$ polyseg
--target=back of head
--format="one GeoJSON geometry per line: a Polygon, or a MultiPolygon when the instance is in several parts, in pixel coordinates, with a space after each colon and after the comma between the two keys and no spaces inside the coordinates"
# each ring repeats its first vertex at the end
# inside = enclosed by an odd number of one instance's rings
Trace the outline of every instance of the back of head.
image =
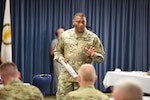
{"type": "Polygon", "coordinates": [[[10,77],[14,77],[17,78],[18,76],[18,70],[16,65],[12,62],[7,62],[0,65],[0,73],[1,77],[3,77],[9,79],[10,77]]]}
{"type": "Polygon", "coordinates": [[[113,92],[113,94],[114,100],[142,100],[142,94],[143,96],[142,90],[140,85],[137,81],[132,79],[133,80],[126,79],[124,80],[122,80],[118,82],[114,85],[113,92]]]}
{"type": "Polygon", "coordinates": [[[80,68],[78,74],[81,78],[81,80],[85,82],[89,82],[94,83],[95,82],[96,74],[95,70],[93,66],[94,65],[88,64],[83,64],[80,68]]]}

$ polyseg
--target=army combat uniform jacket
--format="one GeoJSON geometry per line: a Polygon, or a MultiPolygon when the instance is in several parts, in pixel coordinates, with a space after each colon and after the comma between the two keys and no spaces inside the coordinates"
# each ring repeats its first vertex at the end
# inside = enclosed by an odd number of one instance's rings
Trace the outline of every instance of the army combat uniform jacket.
{"type": "Polygon", "coordinates": [[[66,95],[66,99],[64,100],[109,100],[108,96],[104,94],[100,91],[94,88],[96,87],[93,86],[89,86],[85,87],[80,87],[78,90],[70,92],[66,95]]]}
{"type": "MultiPolygon", "coordinates": [[[[73,69],[77,72],[81,65],[86,63],[91,64],[93,60],[97,62],[103,62],[104,58],[104,51],[103,46],[100,40],[97,35],[86,29],[85,30],[83,33],[79,33],[79,34],[76,33],[74,28],[72,29],[68,29],[70,30],[65,31],[59,39],[59,41],[54,52],[54,60],[58,61],[60,57],[63,57],[68,60],[68,62],[73,68],[73,69]],[[85,49],[85,48],[94,47],[96,52],[102,55],[101,56],[101,57],[95,55],[92,57],[89,55],[85,49]]],[[[60,78],[67,81],[75,81],[71,76],[65,69],[66,68],[62,67],[60,78]]]]}
{"type": "Polygon", "coordinates": [[[0,100],[44,100],[43,96],[39,89],[37,87],[30,85],[26,85],[19,80],[14,80],[16,81],[13,81],[9,83],[5,86],[4,87],[3,89],[0,89],[0,100]]]}

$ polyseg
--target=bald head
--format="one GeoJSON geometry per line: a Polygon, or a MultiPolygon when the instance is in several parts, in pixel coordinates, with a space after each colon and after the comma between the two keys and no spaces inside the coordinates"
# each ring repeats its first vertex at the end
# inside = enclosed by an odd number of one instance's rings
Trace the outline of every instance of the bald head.
{"type": "Polygon", "coordinates": [[[90,85],[94,84],[95,81],[97,77],[96,74],[95,70],[93,66],[94,65],[88,64],[83,64],[80,68],[78,72],[78,76],[80,77],[80,81],[84,82],[87,83],[85,82],[92,84],[90,85]]]}
{"type": "Polygon", "coordinates": [[[143,96],[142,90],[139,83],[135,80],[134,80],[124,79],[126,80],[122,80],[118,82],[114,85],[113,92],[113,96],[114,100],[142,100],[142,94],[143,96]]]}

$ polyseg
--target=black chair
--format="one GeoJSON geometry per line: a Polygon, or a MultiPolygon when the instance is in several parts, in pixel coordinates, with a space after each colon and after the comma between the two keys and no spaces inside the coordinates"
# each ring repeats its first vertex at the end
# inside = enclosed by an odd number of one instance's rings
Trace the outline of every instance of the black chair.
{"type": "Polygon", "coordinates": [[[35,75],[32,80],[32,83],[31,84],[39,88],[43,95],[45,96],[50,86],[51,80],[52,80],[52,76],[49,74],[38,74],[40,75],[35,75]]]}

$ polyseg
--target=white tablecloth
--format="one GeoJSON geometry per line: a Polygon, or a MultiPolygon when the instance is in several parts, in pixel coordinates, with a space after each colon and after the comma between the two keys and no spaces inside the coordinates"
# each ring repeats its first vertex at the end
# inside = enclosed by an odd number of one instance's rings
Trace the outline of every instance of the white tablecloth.
{"type": "Polygon", "coordinates": [[[128,72],[121,72],[123,71],[120,72],[108,71],[105,76],[103,82],[103,84],[105,87],[106,88],[110,86],[113,86],[116,82],[120,80],[129,78],[134,79],[138,81],[139,81],[140,85],[141,84],[143,92],[146,93],[150,94],[150,76],[149,76],[145,74],[147,73],[138,71],[128,72]]]}

